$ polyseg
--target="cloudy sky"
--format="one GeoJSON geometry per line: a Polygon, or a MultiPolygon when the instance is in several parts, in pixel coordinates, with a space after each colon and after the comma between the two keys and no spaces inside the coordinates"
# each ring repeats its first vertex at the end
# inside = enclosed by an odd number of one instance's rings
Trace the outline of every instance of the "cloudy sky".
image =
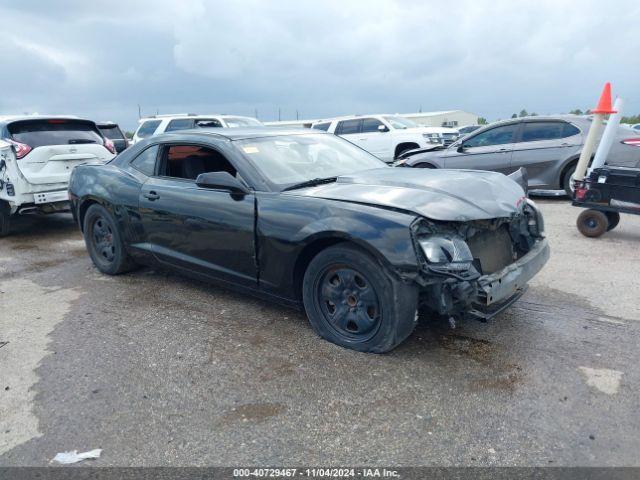
{"type": "Polygon", "coordinates": [[[595,104],[604,80],[613,82],[614,92],[625,98],[627,113],[640,113],[640,4],[637,0],[605,2],[598,0],[485,0],[423,1],[332,0],[316,1],[288,0],[156,0],[150,1],[0,0],[0,62],[0,114],[32,112],[76,114],[98,120],[116,120],[128,129],[136,126],[139,104],[144,114],[182,112],[255,114],[262,120],[277,119],[279,107],[283,118],[313,118],[353,113],[464,109],[494,120],[524,109],[541,113],[565,112],[573,108],[589,108],[595,104]]]}

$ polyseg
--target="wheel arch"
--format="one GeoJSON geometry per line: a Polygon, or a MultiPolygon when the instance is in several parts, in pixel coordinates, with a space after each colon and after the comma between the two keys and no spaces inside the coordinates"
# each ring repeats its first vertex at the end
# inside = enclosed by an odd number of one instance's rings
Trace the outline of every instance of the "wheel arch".
{"type": "Polygon", "coordinates": [[[302,291],[304,275],[311,261],[321,252],[333,246],[337,245],[352,246],[366,254],[371,256],[383,266],[388,267],[389,265],[383,254],[372,245],[364,241],[341,232],[324,232],[321,234],[317,235],[310,239],[300,251],[296,258],[293,270],[293,283],[295,290],[295,297],[298,301],[302,301],[302,291]]]}
{"type": "Polygon", "coordinates": [[[580,156],[573,156],[565,162],[560,171],[560,175],[558,180],[558,184],[559,188],[564,188],[565,177],[570,169],[575,166],[576,166],[580,156]]]}
{"type": "Polygon", "coordinates": [[[109,212],[113,214],[113,210],[104,200],[94,197],[87,197],[80,202],[78,209],[78,223],[81,231],[84,232],[84,219],[87,211],[92,205],[97,204],[102,206],[106,208],[109,212]]]}
{"type": "Polygon", "coordinates": [[[411,141],[405,141],[396,145],[395,149],[394,150],[394,158],[397,158],[400,153],[407,150],[416,148],[416,149],[421,147],[418,143],[411,141]]]}

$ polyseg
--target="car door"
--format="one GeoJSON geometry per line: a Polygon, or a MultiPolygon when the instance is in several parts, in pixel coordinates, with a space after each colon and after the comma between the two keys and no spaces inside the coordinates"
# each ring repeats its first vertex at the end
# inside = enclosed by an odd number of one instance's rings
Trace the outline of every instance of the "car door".
{"type": "Polygon", "coordinates": [[[522,129],[519,133],[514,146],[512,158],[512,165],[516,171],[519,167],[526,167],[530,188],[544,188],[556,185],[559,175],[558,168],[570,157],[579,153],[582,143],[582,136],[580,130],[569,122],[554,120],[536,120],[534,121],[524,121],[522,129]]]}
{"type": "Polygon", "coordinates": [[[241,195],[233,194],[228,191],[199,188],[194,181],[201,172],[225,171],[241,179],[240,174],[219,148],[206,145],[183,143],[166,143],[161,146],[156,173],[143,184],[139,200],[141,220],[145,238],[156,258],[161,262],[239,285],[255,286],[257,282],[257,271],[255,263],[254,224],[254,194],[241,195]]]}
{"type": "Polygon", "coordinates": [[[357,144],[369,152],[381,159],[387,161],[393,160],[392,143],[392,136],[387,126],[382,122],[375,118],[363,118],[360,128],[360,132],[357,136],[357,144]],[[379,127],[384,127],[384,130],[380,130],[379,127]]]}
{"type": "Polygon", "coordinates": [[[466,139],[456,148],[449,148],[445,157],[445,168],[458,169],[473,169],[494,171],[507,174],[512,172],[511,159],[516,133],[521,126],[518,122],[490,128],[466,139]]]}

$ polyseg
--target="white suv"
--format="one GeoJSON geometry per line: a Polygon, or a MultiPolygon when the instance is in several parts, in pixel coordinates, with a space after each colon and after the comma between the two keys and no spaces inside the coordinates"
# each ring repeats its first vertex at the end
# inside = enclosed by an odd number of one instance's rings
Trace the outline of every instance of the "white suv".
{"type": "Polygon", "coordinates": [[[71,172],[75,166],[90,163],[106,163],[116,155],[113,143],[102,135],[93,121],[66,116],[24,116],[22,117],[0,117],[0,237],[8,234],[11,215],[34,212],[51,213],[69,209],[69,199],[67,189],[71,172]]]}
{"type": "Polygon", "coordinates": [[[226,128],[247,127],[264,126],[261,122],[254,118],[234,115],[208,115],[186,114],[173,114],[171,115],[159,115],[143,118],[139,120],[139,125],[132,139],[132,143],[136,143],[144,138],[167,132],[197,128],[226,128]]]}
{"type": "Polygon", "coordinates": [[[449,145],[458,139],[458,131],[450,128],[421,126],[406,118],[398,115],[383,115],[354,116],[335,118],[314,123],[311,128],[326,131],[340,136],[361,147],[381,159],[389,163],[394,161],[399,155],[406,151],[419,148],[432,147],[439,145],[449,145]]]}

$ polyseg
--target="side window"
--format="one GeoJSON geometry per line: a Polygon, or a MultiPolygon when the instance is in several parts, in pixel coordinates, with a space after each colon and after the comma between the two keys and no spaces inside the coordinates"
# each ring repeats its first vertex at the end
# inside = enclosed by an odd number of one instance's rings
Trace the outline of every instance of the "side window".
{"type": "Polygon", "coordinates": [[[198,128],[223,128],[222,124],[219,120],[215,119],[197,119],[195,122],[195,126],[198,128]]]}
{"type": "Polygon", "coordinates": [[[330,124],[329,122],[325,123],[320,123],[313,126],[312,125],[312,129],[315,129],[324,131],[328,131],[330,124]]]}
{"type": "Polygon", "coordinates": [[[378,127],[382,125],[383,126],[385,125],[380,121],[374,118],[365,118],[362,122],[361,132],[364,133],[379,132],[378,127]]]}
{"type": "Polygon", "coordinates": [[[183,119],[175,119],[170,121],[165,131],[167,132],[188,129],[193,127],[193,120],[188,118],[183,119]]]}
{"type": "Polygon", "coordinates": [[[521,142],[527,142],[549,140],[563,138],[564,125],[568,125],[564,122],[528,122],[524,124],[521,142]]]}
{"type": "Polygon", "coordinates": [[[141,125],[136,133],[139,138],[146,138],[153,135],[157,128],[161,122],[160,120],[152,120],[145,122],[141,125]]]}
{"type": "Polygon", "coordinates": [[[168,177],[195,180],[197,176],[203,173],[214,172],[227,172],[234,176],[237,176],[237,171],[223,155],[214,149],[196,145],[173,144],[165,146],[162,157],[163,157],[162,166],[158,175],[168,177]]]}
{"type": "Polygon", "coordinates": [[[361,120],[359,119],[352,120],[347,120],[339,122],[336,130],[336,134],[339,135],[352,134],[359,133],[361,120]]]}
{"type": "Polygon", "coordinates": [[[564,138],[579,134],[580,134],[580,130],[575,126],[569,123],[565,123],[563,129],[563,133],[562,138],[564,138]]]}
{"type": "Polygon", "coordinates": [[[157,155],[159,147],[158,145],[154,145],[141,152],[130,164],[137,170],[148,176],[152,176],[155,174],[155,170],[157,155]]]}
{"type": "Polygon", "coordinates": [[[464,142],[464,147],[481,147],[511,143],[514,135],[518,127],[518,124],[511,124],[493,128],[478,134],[464,142]]]}

